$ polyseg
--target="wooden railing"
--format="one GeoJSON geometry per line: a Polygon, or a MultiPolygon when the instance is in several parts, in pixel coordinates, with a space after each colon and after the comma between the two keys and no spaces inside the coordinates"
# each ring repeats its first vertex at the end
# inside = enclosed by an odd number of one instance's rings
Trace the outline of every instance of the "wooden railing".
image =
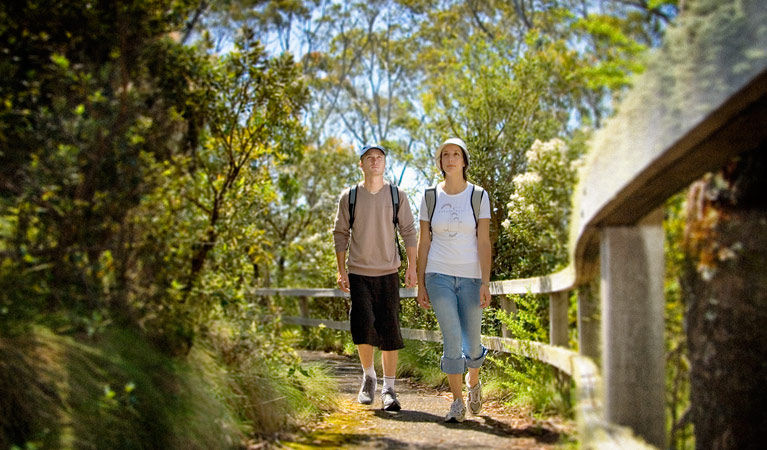
{"type": "MultiPolygon", "coordinates": [[[[767,141],[767,26],[767,10],[761,0],[723,1],[707,9],[705,17],[693,17],[668,31],[665,45],[653,55],[646,70],[622,103],[618,114],[596,133],[574,197],[574,211],[570,225],[570,265],[560,272],[536,278],[492,282],[492,295],[540,293],[550,295],[550,344],[523,342],[507,338],[483,336],[483,342],[493,350],[518,353],[546,362],[572,376],[577,390],[577,414],[581,444],[585,448],[637,448],[666,446],[664,406],[664,273],[662,211],[664,201],[709,171],[720,168],[735,155],[750,150],[767,141]],[[568,349],[567,292],[578,289],[578,353],[568,349]],[[599,299],[588,290],[578,288],[600,278],[599,299]],[[725,29],[699,30],[701,23],[720,23],[725,29]],[[600,309],[601,323],[591,319],[594,311],[600,309]]],[[[300,296],[304,312],[307,297],[347,297],[337,289],[258,289],[255,294],[300,296]]],[[[348,329],[348,323],[302,317],[284,317],[286,323],[348,329]]],[[[402,334],[409,339],[440,341],[439,332],[407,329],[402,334]]],[[[401,297],[415,297],[415,289],[401,289],[401,297]]]]}

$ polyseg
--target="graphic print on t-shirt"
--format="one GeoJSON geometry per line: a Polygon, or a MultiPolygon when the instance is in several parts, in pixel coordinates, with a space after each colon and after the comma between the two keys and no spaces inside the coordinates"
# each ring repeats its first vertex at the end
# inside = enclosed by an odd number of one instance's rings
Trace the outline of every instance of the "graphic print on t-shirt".
{"type": "Polygon", "coordinates": [[[457,236],[460,229],[460,225],[462,224],[460,216],[461,210],[454,208],[451,203],[444,203],[441,207],[439,213],[447,216],[448,217],[446,230],[449,237],[453,238],[457,236]]]}

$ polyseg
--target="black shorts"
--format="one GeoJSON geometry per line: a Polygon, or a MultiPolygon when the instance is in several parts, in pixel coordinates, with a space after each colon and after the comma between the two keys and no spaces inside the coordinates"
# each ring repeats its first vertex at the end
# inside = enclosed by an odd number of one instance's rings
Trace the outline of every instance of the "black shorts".
{"type": "Polygon", "coordinates": [[[400,330],[399,314],[400,312],[399,277],[397,273],[392,274],[374,277],[353,274],[349,274],[351,303],[350,318],[350,327],[354,345],[367,344],[375,346],[384,351],[398,350],[405,347],[400,330]]]}

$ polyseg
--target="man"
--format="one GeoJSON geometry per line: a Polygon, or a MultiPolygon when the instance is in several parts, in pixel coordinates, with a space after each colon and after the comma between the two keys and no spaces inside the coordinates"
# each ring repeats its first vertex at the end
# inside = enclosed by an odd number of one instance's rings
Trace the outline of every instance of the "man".
{"type": "MultiPolygon", "coordinates": [[[[350,325],[353,341],[357,347],[363,371],[363,381],[357,400],[363,404],[371,404],[375,395],[377,381],[373,360],[375,346],[381,350],[384,379],[381,397],[384,411],[398,411],[401,407],[394,388],[398,350],[404,347],[399,324],[400,303],[398,270],[401,264],[396,235],[394,217],[394,199],[391,185],[383,180],[386,150],[378,144],[361,148],[359,164],[365,179],[354,188],[346,189],[340,196],[334,230],[334,241],[337,258],[339,289],[350,293],[351,300],[350,325]],[[353,190],[354,204],[351,218],[349,197],[353,190]],[[346,253],[347,245],[349,250],[348,261],[346,253]]],[[[405,279],[407,287],[414,287],[417,281],[416,260],[417,231],[407,195],[397,187],[399,199],[399,209],[396,215],[400,234],[405,244],[408,263],[405,279]]]]}

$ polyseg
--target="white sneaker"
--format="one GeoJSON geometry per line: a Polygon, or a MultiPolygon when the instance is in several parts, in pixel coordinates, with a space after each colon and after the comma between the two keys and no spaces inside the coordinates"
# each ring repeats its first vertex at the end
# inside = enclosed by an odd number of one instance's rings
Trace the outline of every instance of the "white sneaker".
{"type": "Polygon", "coordinates": [[[482,405],[481,381],[478,380],[478,383],[473,387],[470,386],[469,381],[469,375],[468,372],[465,379],[468,392],[468,408],[472,415],[476,415],[480,412],[482,405]]]}
{"type": "Polygon", "coordinates": [[[364,375],[363,380],[358,396],[358,402],[362,404],[372,404],[376,389],[376,379],[364,375]]]}
{"type": "Polygon", "coordinates": [[[465,417],[466,408],[462,399],[457,399],[452,402],[450,409],[448,413],[445,418],[445,422],[449,422],[454,423],[459,422],[463,422],[465,417]]]}
{"type": "Polygon", "coordinates": [[[381,399],[382,397],[382,401],[383,409],[387,411],[401,411],[401,406],[398,400],[397,395],[394,389],[390,387],[383,388],[381,399]]]}

